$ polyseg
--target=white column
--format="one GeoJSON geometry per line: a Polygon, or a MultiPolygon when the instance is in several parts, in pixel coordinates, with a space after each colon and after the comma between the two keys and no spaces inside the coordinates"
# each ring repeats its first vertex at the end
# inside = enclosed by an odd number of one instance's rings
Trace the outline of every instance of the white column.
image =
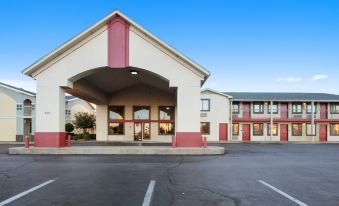
{"type": "Polygon", "coordinates": [[[96,108],[96,140],[99,141],[108,141],[108,120],[107,122],[108,114],[108,106],[106,105],[97,105],[96,108]]]}
{"type": "Polygon", "coordinates": [[[52,84],[50,85],[40,85],[38,81],[37,88],[36,111],[36,132],[65,132],[65,94],[64,90],[60,87],[52,84]]]}
{"type": "MultiPolygon", "coordinates": [[[[315,131],[314,118],[314,110],[315,112],[314,107],[314,101],[312,101],[311,104],[311,115],[312,113],[311,120],[311,124],[312,136],[312,140],[314,143],[315,139],[315,135],[313,131],[315,131]]],[[[307,125],[306,128],[307,130],[307,125]]]]}
{"type": "MultiPolygon", "coordinates": [[[[230,124],[229,129],[230,133],[229,131],[230,135],[229,140],[230,141],[232,140],[233,130],[233,99],[230,99],[230,124]]],[[[238,106],[240,107],[240,105],[238,106]]],[[[238,109],[240,110],[240,108],[238,109]]]]}
{"type": "MultiPolygon", "coordinates": [[[[196,86],[182,86],[177,88],[177,109],[176,124],[177,124],[176,128],[176,132],[200,132],[200,87],[196,86]]],[[[212,109],[214,108],[209,108],[212,109]]]]}
{"type": "Polygon", "coordinates": [[[272,135],[273,121],[273,101],[271,101],[270,104],[270,141],[272,141],[272,135]]]}

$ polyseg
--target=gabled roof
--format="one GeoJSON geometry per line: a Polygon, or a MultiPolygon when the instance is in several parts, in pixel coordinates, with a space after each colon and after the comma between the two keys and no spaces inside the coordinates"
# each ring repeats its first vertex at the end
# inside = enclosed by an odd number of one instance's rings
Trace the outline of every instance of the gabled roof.
{"type": "Polygon", "coordinates": [[[36,93],[26,90],[25,90],[21,88],[20,88],[10,85],[0,82],[0,86],[14,91],[25,94],[31,96],[36,96],[36,93]]]}
{"type": "Polygon", "coordinates": [[[217,91],[209,88],[205,88],[201,90],[201,94],[203,92],[209,91],[208,92],[214,93],[219,95],[224,96],[228,98],[232,98],[232,96],[228,95],[228,94],[217,91]]]}
{"type": "Polygon", "coordinates": [[[206,80],[210,74],[209,71],[190,59],[182,54],[172,47],[166,43],[161,40],[157,37],[135,22],[127,17],[123,13],[118,10],[115,10],[99,21],[82,32],[69,40],[40,59],[22,71],[23,74],[31,76],[33,72],[37,70],[42,66],[46,64],[50,61],[62,54],[69,49],[87,37],[91,35],[95,31],[108,23],[114,16],[119,16],[125,20],[131,25],[142,31],[146,35],[159,44],[167,49],[186,62],[194,68],[199,71],[204,75],[206,80]]]}
{"type": "Polygon", "coordinates": [[[323,93],[294,93],[264,92],[224,92],[222,93],[227,94],[233,97],[233,100],[238,101],[339,101],[339,95],[323,93]]]}

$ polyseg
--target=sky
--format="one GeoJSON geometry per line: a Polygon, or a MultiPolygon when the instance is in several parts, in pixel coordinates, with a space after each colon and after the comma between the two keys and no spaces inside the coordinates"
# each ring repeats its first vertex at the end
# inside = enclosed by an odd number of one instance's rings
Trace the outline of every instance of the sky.
{"type": "Polygon", "coordinates": [[[155,1],[119,0],[33,0],[29,1],[17,0],[1,0],[0,5],[0,81],[29,90],[35,91],[35,81],[20,72],[43,56],[79,33],[102,18],[115,9],[119,9],[125,14],[155,35],[210,71],[211,75],[204,86],[221,91],[247,92],[319,92],[339,94],[339,0],[333,0],[229,0],[174,0],[170,1],[160,0],[155,1]]]}

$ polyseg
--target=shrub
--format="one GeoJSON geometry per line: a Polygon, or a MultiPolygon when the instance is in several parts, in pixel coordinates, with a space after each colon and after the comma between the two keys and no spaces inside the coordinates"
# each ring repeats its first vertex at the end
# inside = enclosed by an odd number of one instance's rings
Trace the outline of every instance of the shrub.
{"type": "Polygon", "coordinates": [[[95,140],[96,138],[96,134],[90,134],[91,139],[95,140]]]}
{"type": "Polygon", "coordinates": [[[84,141],[85,140],[90,140],[91,138],[91,134],[90,134],[86,132],[86,133],[83,134],[84,141]]]}
{"type": "Polygon", "coordinates": [[[66,123],[68,124],[65,124],[65,131],[68,133],[70,133],[74,131],[74,125],[70,123],[66,123]]]}
{"type": "Polygon", "coordinates": [[[76,135],[71,136],[71,139],[74,140],[78,140],[78,135],[74,134],[76,135]]]}

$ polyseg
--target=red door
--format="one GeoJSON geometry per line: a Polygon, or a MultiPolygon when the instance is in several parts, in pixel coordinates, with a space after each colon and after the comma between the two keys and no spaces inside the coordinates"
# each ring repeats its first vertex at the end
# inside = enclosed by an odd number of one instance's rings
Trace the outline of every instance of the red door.
{"type": "Polygon", "coordinates": [[[247,103],[243,103],[243,118],[250,118],[250,103],[246,102],[247,103]]]}
{"type": "Polygon", "coordinates": [[[288,141],[288,124],[280,124],[280,141],[288,141]]]}
{"type": "Polygon", "coordinates": [[[327,125],[323,124],[322,124],[318,127],[320,127],[319,130],[319,135],[320,141],[327,141],[327,125]]]}
{"type": "Polygon", "coordinates": [[[245,141],[250,141],[250,125],[248,124],[243,124],[242,127],[242,140],[245,141]]]}
{"type": "Polygon", "coordinates": [[[327,119],[327,113],[328,115],[327,110],[327,103],[321,103],[320,106],[320,119],[327,119]]]}
{"type": "Polygon", "coordinates": [[[228,139],[228,128],[226,123],[220,123],[219,126],[219,141],[227,141],[228,139]]]}
{"type": "Polygon", "coordinates": [[[288,104],[286,103],[281,103],[280,107],[281,117],[282,118],[288,118],[288,104]]]}

